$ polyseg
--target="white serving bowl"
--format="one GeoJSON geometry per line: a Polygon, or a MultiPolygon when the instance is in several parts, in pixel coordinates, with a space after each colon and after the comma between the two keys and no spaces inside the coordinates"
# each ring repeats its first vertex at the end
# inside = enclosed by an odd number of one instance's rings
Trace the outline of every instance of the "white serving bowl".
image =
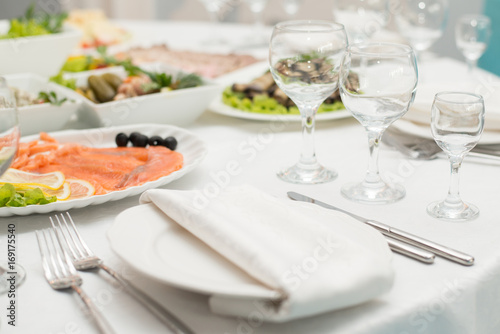
{"type": "Polygon", "coordinates": [[[49,92],[54,91],[59,99],[66,97],[69,99],[60,106],[58,106],[47,103],[18,107],[18,113],[21,135],[24,136],[38,133],[42,131],[47,132],[64,129],[64,127],[82,104],[82,100],[72,100],[60,86],[50,82],[45,78],[33,73],[22,73],[18,74],[12,74],[3,76],[6,80],[9,87],[15,87],[28,92],[36,96],[41,91],[49,92]]]}
{"type": "MultiPolygon", "coordinates": [[[[75,99],[83,99],[83,106],[78,112],[78,120],[92,127],[114,126],[143,123],[168,124],[179,126],[183,126],[193,122],[205,111],[208,106],[223,90],[222,85],[203,79],[204,85],[198,87],[188,88],[144,95],[105,103],[96,103],[67,88],[62,88],[75,99]]],[[[175,76],[182,71],[163,64],[154,64],[140,65],[146,70],[161,73],[167,73],[175,76]]],[[[77,87],[88,87],[87,81],[89,76],[96,72],[89,71],[72,74],[66,73],[65,78],[75,78],[77,87]]],[[[111,72],[123,78],[128,76],[122,67],[117,68],[112,67],[99,70],[99,74],[111,72]]]]}
{"type": "MultiPolygon", "coordinates": [[[[45,76],[51,76],[57,74],[69,55],[78,44],[82,35],[81,32],[66,25],[62,32],[54,34],[16,38],[0,40],[0,53],[1,57],[0,66],[0,75],[29,72],[45,76]]],[[[3,19],[0,23],[0,34],[6,33],[9,28],[9,21],[3,19]]]]}

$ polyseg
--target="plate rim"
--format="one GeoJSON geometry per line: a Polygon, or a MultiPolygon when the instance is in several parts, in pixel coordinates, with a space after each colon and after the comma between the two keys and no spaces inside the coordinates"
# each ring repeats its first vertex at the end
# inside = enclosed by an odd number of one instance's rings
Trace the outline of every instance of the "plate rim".
{"type": "MultiPolygon", "coordinates": [[[[139,262],[135,262],[120,251],[117,245],[118,242],[116,238],[123,238],[123,236],[118,236],[116,231],[123,231],[123,225],[129,223],[122,217],[132,217],[140,213],[143,218],[145,215],[144,211],[154,212],[157,207],[152,203],[147,203],[134,206],[119,213],[116,217],[112,225],[108,230],[106,235],[111,248],[116,255],[123,261],[142,274],[173,287],[208,295],[214,295],[245,298],[256,298],[269,299],[276,298],[280,296],[278,292],[271,290],[262,285],[253,285],[245,283],[237,284],[235,290],[234,285],[226,286],[222,289],[218,288],[210,287],[206,284],[197,280],[197,286],[190,284],[190,280],[181,280],[161,275],[157,272],[151,271],[151,268],[145,265],[143,261],[139,262]],[[236,291],[243,288],[247,292],[236,291]]],[[[141,231],[148,231],[150,235],[158,232],[160,228],[152,228],[154,223],[150,220],[144,220],[147,225],[147,229],[142,226],[141,231]]],[[[144,253],[145,246],[152,246],[146,242],[143,246],[139,243],[135,243],[135,247],[141,246],[140,249],[135,248],[134,254],[144,253]]],[[[214,251],[215,255],[223,257],[214,251]]],[[[166,219],[165,224],[170,224],[166,219]]],[[[167,227],[165,231],[170,230],[167,227]]],[[[184,231],[189,234],[191,232],[184,231]]]]}
{"type": "MultiPolygon", "coordinates": [[[[258,113],[250,112],[231,107],[225,104],[218,98],[211,103],[208,107],[208,110],[215,113],[226,116],[256,121],[282,121],[299,122],[302,120],[301,115],[294,115],[272,114],[258,113]]],[[[339,110],[328,112],[318,113],[315,118],[316,121],[323,121],[343,119],[352,117],[352,114],[346,109],[339,109],[339,110]]]]}

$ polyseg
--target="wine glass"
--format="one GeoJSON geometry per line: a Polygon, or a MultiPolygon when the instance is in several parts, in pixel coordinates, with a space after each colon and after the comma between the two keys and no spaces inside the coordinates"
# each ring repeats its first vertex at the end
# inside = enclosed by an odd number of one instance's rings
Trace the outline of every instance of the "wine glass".
{"type": "MultiPolygon", "coordinates": [[[[9,168],[15,156],[17,151],[20,132],[19,133],[18,123],[16,103],[15,99],[7,84],[6,80],[2,77],[0,77],[0,176],[9,168]]],[[[25,271],[23,267],[17,264],[4,262],[0,262],[0,294],[7,292],[9,289],[10,284],[7,280],[13,275],[15,275],[16,286],[18,285],[25,279],[25,271]]]]}
{"type": "MultiPolygon", "coordinates": [[[[232,5],[231,4],[232,0],[199,0],[204,6],[210,17],[210,19],[215,27],[220,22],[223,15],[232,5]]],[[[219,46],[228,44],[227,41],[212,33],[209,39],[204,43],[207,45],[219,46]]]]}
{"type": "Polygon", "coordinates": [[[351,44],[367,41],[371,36],[385,26],[389,19],[388,0],[372,0],[368,1],[362,0],[334,0],[333,14],[336,21],[344,25],[348,35],[350,45],[351,44]]]}
{"type": "Polygon", "coordinates": [[[395,20],[400,33],[407,39],[419,58],[423,52],[430,48],[442,35],[446,26],[448,16],[449,8],[447,0],[402,0],[399,3],[398,11],[395,20]]]}
{"type": "Polygon", "coordinates": [[[341,188],[342,195],[351,200],[363,203],[373,203],[382,204],[394,202],[404,197],[405,193],[403,186],[396,184],[390,185],[383,181],[379,174],[378,163],[379,146],[383,133],[387,127],[406,113],[414,98],[416,91],[418,76],[415,54],[410,46],[390,43],[362,43],[348,47],[342,62],[339,80],[339,88],[342,101],[345,106],[364,127],[368,136],[370,158],[365,179],[360,183],[350,183],[341,188]]]}
{"type": "Polygon", "coordinates": [[[457,221],[473,219],[479,214],[479,210],[476,206],[464,203],[460,197],[459,192],[459,170],[464,157],[478,142],[483,131],[485,110],[484,103],[482,96],[477,94],[457,92],[441,92],[435,95],[434,101],[432,106],[431,121],[431,128],[434,139],[439,146],[448,156],[451,167],[451,179],[448,194],[445,200],[431,203],[427,208],[427,212],[434,217],[457,221]]]}
{"type": "Polygon", "coordinates": [[[469,15],[467,16],[463,16],[459,18],[455,26],[455,37],[457,46],[466,59],[468,65],[469,73],[472,73],[477,64],[478,60],[486,50],[490,38],[491,30],[491,25],[490,20],[488,17],[481,15],[469,15]]]}
{"type": "Polygon", "coordinates": [[[282,179],[289,182],[310,184],[327,182],[335,179],[337,175],[335,171],[326,169],[318,163],[315,152],[314,143],[315,118],[318,108],[338,87],[338,74],[341,59],[347,45],[347,37],[343,25],[327,21],[303,21],[288,21],[279,23],[274,27],[270,43],[270,70],[277,84],[293,101],[299,109],[302,120],[302,126],[303,146],[299,161],[291,167],[279,172],[278,176],[282,179]]]}
{"type": "Polygon", "coordinates": [[[282,5],[285,12],[290,18],[294,18],[298,12],[301,5],[302,0],[282,0],[282,5]]]}
{"type": "Polygon", "coordinates": [[[267,5],[268,0],[243,0],[248,6],[250,10],[254,16],[254,31],[251,36],[246,38],[246,42],[249,46],[253,46],[255,47],[267,45],[268,40],[264,34],[264,27],[263,12],[267,5]]]}

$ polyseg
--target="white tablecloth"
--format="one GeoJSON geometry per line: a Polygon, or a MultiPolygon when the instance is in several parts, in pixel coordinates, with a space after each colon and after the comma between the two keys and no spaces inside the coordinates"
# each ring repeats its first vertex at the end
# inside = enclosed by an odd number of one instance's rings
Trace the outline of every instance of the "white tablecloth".
{"type": "MultiPolygon", "coordinates": [[[[466,267],[438,258],[433,265],[426,265],[399,255],[394,256],[396,279],[393,289],[382,297],[357,307],[281,324],[262,323],[256,318],[233,318],[216,316],[208,310],[208,296],[173,288],[145,277],[124,264],[110,249],[105,233],[118,213],[138,204],[138,196],[72,211],[72,215],[91,248],[109,264],[187,323],[198,333],[265,333],[398,334],[421,333],[457,334],[500,333],[500,227],[498,223],[499,207],[499,164],[481,164],[466,160],[462,168],[461,191],[463,198],[476,204],[481,210],[479,218],[471,222],[455,223],[433,219],[425,212],[428,203],[445,197],[449,180],[449,169],[447,160],[409,161],[395,151],[383,146],[380,156],[381,173],[386,178],[400,182],[407,188],[406,198],[394,204],[378,206],[355,204],[340,196],[340,187],[347,182],[361,180],[367,165],[368,151],[364,130],[354,118],[317,123],[316,140],[317,154],[321,163],[338,170],[339,176],[334,182],[312,186],[287,184],[274,175],[279,168],[296,162],[301,144],[300,125],[249,121],[221,116],[207,111],[193,124],[187,127],[208,144],[209,155],[196,170],[168,186],[173,189],[204,189],[214,182],[213,174],[225,169],[228,161],[235,160],[241,164],[241,173],[231,178],[229,185],[251,184],[274,196],[285,198],[287,191],[291,190],[313,196],[318,199],[474,255],[477,263],[471,267],[466,267]]],[[[84,314],[75,295],[53,291],[44,279],[34,231],[49,226],[48,215],[0,218],[0,259],[5,259],[7,226],[15,223],[16,229],[18,262],[27,269],[27,279],[17,290],[17,316],[15,328],[7,324],[7,295],[0,295],[1,333],[97,333],[84,314]]],[[[128,297],[105,281],[106,275],[83,272],[84,288],[119,333],[166,333],[165,327],[128,297]]],[[[424,80],[438,79],[443,76],[459,76],[459,73],[439,73],[441,67],[452,60],[432,60],[420,67],[424,80]]],[[[156,34],[167,33],[177,25],[164,23],[156,34]]]]}

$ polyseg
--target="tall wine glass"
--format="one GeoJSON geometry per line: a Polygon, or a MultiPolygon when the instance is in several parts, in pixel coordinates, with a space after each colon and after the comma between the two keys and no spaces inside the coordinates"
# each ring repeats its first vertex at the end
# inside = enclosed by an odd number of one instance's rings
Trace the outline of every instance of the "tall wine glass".
{"type": "Polygon", "coordinates": [[[279,172],[278,176],[282,179],[289,182],[310,184],[327,182],[335,179],[337,175],[335,171],[326,169],[317,162],[314,146],[314,138],[315,118],[318,108],[338,87],[338,73],[342,56],[347,45],[347,37],[343,25],[327,21],[288,21],[277,24],[274,28],[270,43],[270,70],[278,86],[293,100],[300,110],[302,121],[303,146],[299,162],[291,167],[279,172]]]}
{"type": "Polygon", "coordinates": [[[290,19],[294,18],[297,14],[300,8],[302,0],[282,0],[282,5],[285,12],[287,14],[290,19]]]}
{"type": "Polygon", "coordinates": [[[362,0],[334,0],[333,14],[336,21],[344,25],[348,35],[350,44],[365,42],[375,33],[384,27],[387,23],[389,19],[389,11],[388,0],[372,0],[368,1],[362,0]]]}
{"type": "Polygon", "coordinates": [[[254,18],[254,30],[251,36],[246,38],[248,45],[257,47],[267,45],[268,41],[268,35],[267,38],[264,34],[264,22],[263,13],[267,5],[268,0],[243,0],[247,5],[253,14],[254,18]]]}
{"type": "MultiPolygon", "coordinates": [[[[19,136],[20,135],[18,125],[17,110],[15,100],[4,78],[0,76],[0,177],[9,168],[17,152],[19,136]]],[[[0,294],[8,291],[10,283],[6,280],[15,273],[16,279],[16,284],[20,284],[23,280],[25,276],[25,271],[23,267],[17,264],[9,263],[1,261],[0,264],[0,294]]]]}
{"type": "MultiPolygon", "coordinates": [[[[211,21],[215,28],[219,24],[224,13],[226,11],[231,7],[231,0],[199,0],[204,6],[210,17],[211,21]]],[[[209,39],[204,42],[207,46],[219,46],[228,44],[229,43],[212,32],[209,39]]]]}
{"type": "Polygon", "coordinates": [[[427,208],[427,212],[433,217],[459,221],[464,220],[473,219],[479,214],[479,210],[476,206],[464,203],[460,197],[459,192],[459,170],[465,155],[478,143],[484,128],[484,117],[485,111],[484,102],[482,96],[470,93],[454,92],[443,92],[436,94],[434,100],[431,115],[431,128],[434,139],[439,146],[448,156],[451,167],[451,179],[448,194],[445,200],[431,203],[427,208]]]}
{"type": "Polygon", "coordinates": [[[406,113],[414,98],[418,79],[417,67],[414,52],[410,46],[390,43],[364,43],[366,44],[350,45],[347,49],[342,64],[339,81],[339,86],[341,98],[345,106],[364,127],[368,135],[370,158],[367,172],[363,182],[344,185],[340,191],[346,198],[363,203],[376,203],[381,204],[394,202],[404,197],[405,191],[401,185],[394,184],[390,185],[383,181],[379,175],[378,162],[379,145],[384,131],[387,127],[406,113]]]}
{"type": "Polygon", "coordinates": [[[448,0],[403,0],[398,2],[397,13],[395,20],[400,33],[407,39],[420,59],[422,53],[431,47],[443,34],[447,21],[449,9],[448,0]]]}
{"type": "Polygon", "coordinates": [[[478,59],[483,55],[488,45],[491,33],[491,25],[490,20],[488,17],[481,15],[469,15],[460,17],[456,23],[455,28],[455,37],[457,46],[466,59],[468,65],[469,73],[472,73],[477,64],[478,59]]]}

